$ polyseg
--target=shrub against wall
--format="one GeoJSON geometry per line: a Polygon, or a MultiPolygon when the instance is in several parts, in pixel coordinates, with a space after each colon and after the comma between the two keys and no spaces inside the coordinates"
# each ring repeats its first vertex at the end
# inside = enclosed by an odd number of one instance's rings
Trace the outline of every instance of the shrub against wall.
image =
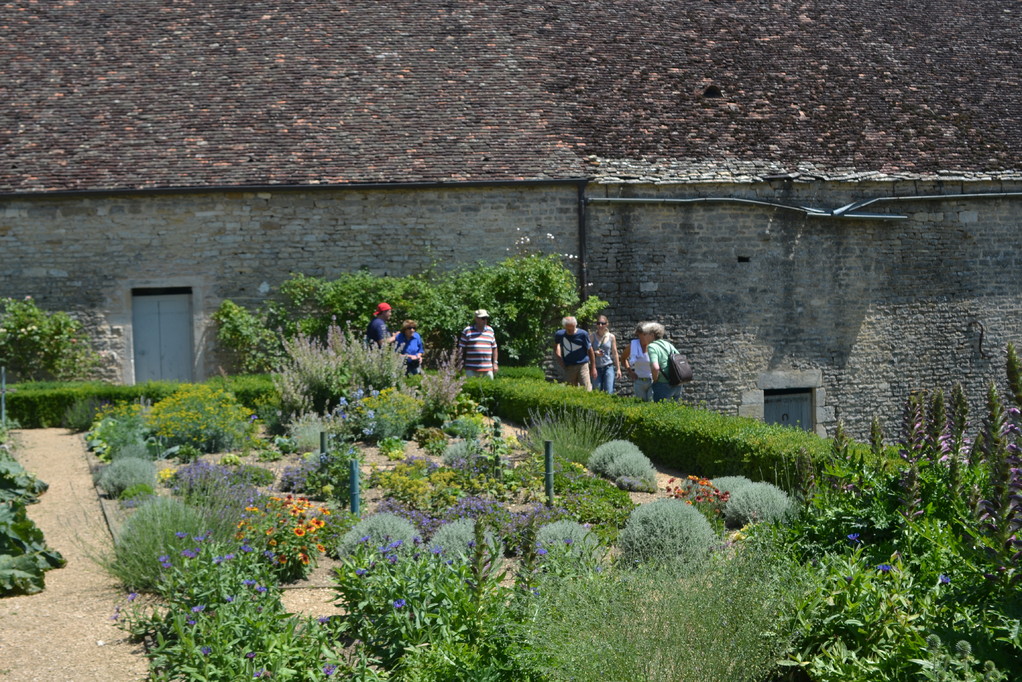
{"type": "Polygon", "coordinates": [[[496,264],[479,263],[456,271],[439,273],[432,271],[399,278],[374,276],[364,271],[349,273],[330,281],[299,274],[281,284],[277,298],[256,311],[247,311],[227,300],[214,315],[220,344],[234,355],[239,367],[248,371],[270,371],[282,355],[274,331],[279,329],[285,339],[301,334],[323,339],[332,323],[342,328],[365,329],[378,302],[387,301],[394,309],[392,320],[416,319],[429,354],[452,350],[462,329],[471,322],[474,309],[488,309],[504,362],[511,364],[535,364],[549,352],[550,338],[565,313],[572,313],[582,319],[591,318],[608,303],[594,297],[581,304],[575,276],[558,256],[515,256],[496,264]]]}
{"type": "Polygon", "coordinates": [[[88,378],[98,365],[99,359],[82,330],[81,324],[64,312],[47,312],[40,309],[29,296],[24,299],[0,298],[0,366],[5,366],[9,374],[8,380],[31,381],[51,379],[63,380],[88,378]]]}

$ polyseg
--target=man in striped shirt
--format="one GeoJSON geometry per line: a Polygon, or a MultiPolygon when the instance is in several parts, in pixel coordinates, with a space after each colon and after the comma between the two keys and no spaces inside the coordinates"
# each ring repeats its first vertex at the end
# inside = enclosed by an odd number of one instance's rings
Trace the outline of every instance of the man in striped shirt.
{"type": "Polygon", "coordinates": [[[473,325],[466,327],[461,334],[458,345],[462,365],[465,375],[470,377],[484,376],[492,379],[498,370],[498,351],[493,329],[488,325],[489,313],[484,309],[475,310],[475,317],[473,325]]]}

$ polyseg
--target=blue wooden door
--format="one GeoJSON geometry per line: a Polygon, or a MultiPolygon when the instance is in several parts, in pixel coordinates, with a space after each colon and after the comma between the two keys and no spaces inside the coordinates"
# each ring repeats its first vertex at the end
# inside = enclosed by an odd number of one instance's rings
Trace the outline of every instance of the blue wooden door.
{"type": "Polygon", "coordinates": [[[134,295],[132,300],[133,320],[133,342],[135,383],[153,380],[163,380],[191,382],[193,373],[191,293],[175,294],[144,294],[134,295]]]}

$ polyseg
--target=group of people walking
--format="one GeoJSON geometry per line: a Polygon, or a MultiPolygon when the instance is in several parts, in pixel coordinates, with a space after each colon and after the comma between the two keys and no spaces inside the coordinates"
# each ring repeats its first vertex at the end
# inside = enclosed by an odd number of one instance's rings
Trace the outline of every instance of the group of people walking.
{"type": "MultiPolygon", "coordinates": [[[[473,324],[465,328],[460,335],[458,345],[458,356],[462,368],[466,376],[484,376],[492,378],[498,370],[498,351],[494,330],[489,325],[490,314],[484,309],[475,310],[473,324]]],[[[421,336],[417,332],[417,323],[413,320],[405,320],[400,330],[391,336],[386,325],[393,313],[392,308],[387,302],[381,302],[377,307],[366,330],[366,343],[382,348],[386,344],[393,344],[396,352],[404,356],[407,375],[419,374],[425,349],[421,336]]]]}
{"type": "Polygon", "coordinates": [[[589,390],[597,389],[611,394],[615,393],[615,380],[622,378],[622,364],[632,382],[635,396],[646,401],[679,400],[682,392],[682,385],[670,385],[667,369],[670,356],[678,351],[667,339],[665,326],[656,322],[640,322],[635,329],[635,337],[630,341],[627,353],[619,353],[616,336],[610,330],[608,317],[601,315],[597,321],[597,331],[592,334],[578,328],[576,317],[568,316],[562,320],[562,329],[555,333],[554,354],[568,384],[581,386],[589,390]]]}
{"type": "MultiPolygon", "coordinates": [[[[615,382],[626,374],[632,380],[634,396],[646,401],[679,400],[683,386],[669,384],[667,368],[670,356],[678,351],[666,338],[665,325],[650,321],[640,322],[635,329],[635,338],[630,340],[627,352],[620,352],[616,335],[611,332],[608,318],[601,314],[596,323],[596,330],[592,333],[580,328],[574,316],[562,318],[562,328],[555,333],[553,348],[555,358],[568,384],[615,394],[615,382]]],[[[472,324],[464,328],[459,337],[457,358],[466,376],[493,378],[498,369],[498,349],[488,310],[480,309],[475,311],[472,324]]],[[[392,314],[392,307],[385,302],[379,304],[366,331],[366,342],[380,347],[393,343],[396,351],[404,356],[408,375],[420,373],[424,349],[424,345],[414,320],[405,320],[400,330],[391,336],[386,326],[392,314]]]]}

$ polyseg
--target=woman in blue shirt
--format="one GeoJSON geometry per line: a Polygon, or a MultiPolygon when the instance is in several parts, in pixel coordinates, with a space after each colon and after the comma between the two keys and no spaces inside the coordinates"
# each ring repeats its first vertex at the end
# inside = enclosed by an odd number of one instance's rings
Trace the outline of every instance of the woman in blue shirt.
{"type": "Polygon", "coordinates": [[[417,324],[414,320],[405,320],[400,331],[394,337],[395,349],[405,357],[406,367],[406,374],[411,375],[419,374],[424,349],[424,345],[420,335],[416,332],[417,324]]]}

